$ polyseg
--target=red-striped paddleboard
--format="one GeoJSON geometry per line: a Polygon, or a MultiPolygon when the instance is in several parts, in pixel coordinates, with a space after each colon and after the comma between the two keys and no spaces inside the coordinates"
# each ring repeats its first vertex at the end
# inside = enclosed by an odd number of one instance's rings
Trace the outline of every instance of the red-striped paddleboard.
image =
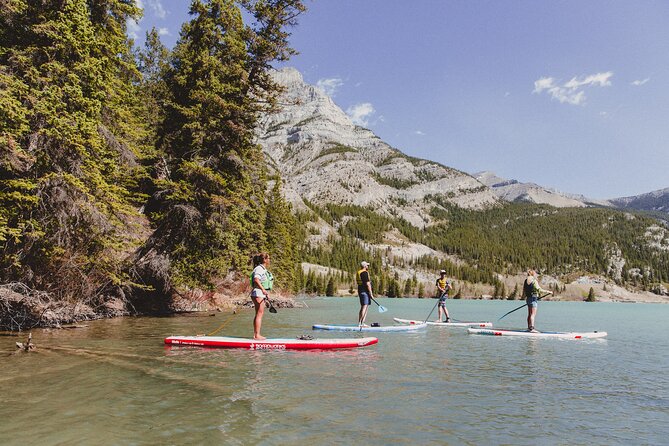
{"type": "Polygon", "coordinates": [[[255,340],[250,338],[207,336],[172,336],[165,338],[165,344],[177,346],[191,346],[225,348],[239,348],[253,350],[277,350],[296,349],[300,350],[315,349],[341,349],[363,347],[375,344],[379,341],[374,337],[355,338],[323,339],[276,339],[255,340]]]}

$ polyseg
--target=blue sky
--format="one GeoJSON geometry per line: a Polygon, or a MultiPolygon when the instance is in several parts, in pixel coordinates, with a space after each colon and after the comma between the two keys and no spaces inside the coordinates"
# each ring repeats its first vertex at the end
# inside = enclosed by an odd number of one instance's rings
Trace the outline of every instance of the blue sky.
{"type": "MultiPolygon", "coordinates": [[[[669,1],[640,1],[430,0],[305,0],[308,9],[293,32],[291,43],[300,53],[287,64],[300,70],[308,83],[321,85],[357,123],[369,128],[389,144],[412,156],[433,160],[470,173],[489,169],[502,176],[599,199],[634,195],[669,186],[669,1]]],[[[140,0],[146,16],[128,29],[142,41],[144,32],[153,25],[161,31],[163,42],[171,48],[177,40],[181,24],[189,17],[187,0],[140,0]]]]}

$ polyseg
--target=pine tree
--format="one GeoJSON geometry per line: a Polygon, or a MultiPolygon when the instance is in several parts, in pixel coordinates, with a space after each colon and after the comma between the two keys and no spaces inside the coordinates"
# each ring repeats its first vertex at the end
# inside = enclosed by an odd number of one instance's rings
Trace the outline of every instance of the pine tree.
{"type": "Polygon", "coordinates": [[[130,219],[136,216],[128,186],[132,183],[132,171],[140,149],[144,125],[137,117],[141,105],[137,99],[135,85],[138,77],[125,33],[127,20],[140,14],[134,3],[122,0],[50,2],[14,0],[0,6],[0,160],[0,282],[19,281],[62,298],[77,300],[104,297],[109,284],[118,284],[126,280],[119,269],[122,257],[134,241],[127,230],[130,219]]]}
{"type": "Polygon", "coordinates": [[[596,298],[595,293],[593,288],[591,287],[588,294],[587,298],[584,300],[587,302],[596,302],[596,298]]]}
{"type": "Polygon", "coordinates": [[[298,226],[290,207],[283,197],[281,189],[282,181],[277,178],[269,195],[265,227],[267,235],[268,250],[272,253],[272,264],[273,272],[277,279],[277,283],[281,288],[290,289],[290,285],[294,280],[294,273],[298,255],[295,240],[304,240],[304,235],[297,230],[298,226]]]}
{"type": "Polygon", "coordinates": [[[334,277],[330,277],[327,283],[325,294],[327,296],[334,296],[335,294],[335,286],[333,278],[334,277]]]}
{"type": "MultiPolygon", "coordinates": [[[[140,274],[145,281],[158,277],[168,277],[166,287],[214,287],[217,279],[247,269],[250,255],[268,249],[266,187],[267,177],[264,156],[254,141],[254,133],[260,114],[270,111],[280,90],[271,79],[268,70],[272,61],[285,60],[294,52],[288,45],[286,28],[293,25],[296,17],[304,8],[299,0],[245,1],[239,2],[253,18],[251,26],[244,25],[242,12],[233,0],[193,0],[190,8],[191,20],[184,24],[165,77],[168,95],[165,104],[165,118],[159,130],[158,149],[167,155],[168,178],[156,182],[159,211],[153,214],[157,228],[152,238],[140,251],[136,262],[140,265],[166,264],[167,273],[146,267],[140,274]]],[[[292,260],[288,251],[285,263],[279,267],[288,280],[276,278],[287,287],[292,275],[287,266],[292,260]]],[[[273,227],[281,226],[284,214],[279,219],[271,218],[273,227]]],[[[274,241],[279,245],[289,242],[284,238],[274,241]]]]}
{"type": "Polygon", "coordinates": [[[412,283],[411,279],[407,279],[404,286],[403,292],[403,296],[406,297],[410,297],[412,293],[412,283]]]}
{"type": "Polygon", "coordinates": [[[425,296],[425,288],[423,283],[420,283],[418,289],[418,298],[424,298],[425,296]]]}
{"type": "Polygon", "coordinates": [[[519,291],[518,286],[518,284],[516,283],[513,290],[510,295],[509,295],[507,300],[516,300],[519,291]]]}

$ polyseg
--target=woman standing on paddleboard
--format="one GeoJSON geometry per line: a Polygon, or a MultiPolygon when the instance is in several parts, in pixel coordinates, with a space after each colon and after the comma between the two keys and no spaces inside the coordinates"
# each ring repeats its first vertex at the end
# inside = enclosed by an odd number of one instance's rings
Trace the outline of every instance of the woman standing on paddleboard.
{"type": "Polygon", "coordinates": [[[527,277],[524,282],[523,289],[523,293],[526,299],[526,303],[528,308],[528,312],[527,323],[529,332],[537,332],[534,326],[535,324],[535,318],[538,307],[538,302],[540,294],[552,294],[552,292],[543,289],[539,286],[535,271],[531,269],[527,273],[527,277]]]}
{"type": "Polygon", "coordinates": [[[268,253],[264,252],[258,254],[253,257],[253,264],[254,268],[251,274],[251,283],[252,289],[251,296],[255,309],[255,315],[253,323],[254,333],[253,338],[259,340],[267,339],[260,334],[265,305],[269,305],[267,298],[273,286],[273,277],[267,268],[270,262],[270,257],[268,253]],[[263,306],[263,300],[265,304],[263,306]]]}

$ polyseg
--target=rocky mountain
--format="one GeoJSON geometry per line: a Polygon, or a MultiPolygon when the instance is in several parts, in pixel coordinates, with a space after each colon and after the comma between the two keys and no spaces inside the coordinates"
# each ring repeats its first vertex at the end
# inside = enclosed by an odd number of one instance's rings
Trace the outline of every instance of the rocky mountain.
{"type": "Polygon", "coordinates": [[[629,197],[617,198],[609,200],[612,206],[622,209],[628,209],[649,211],[660,212],[669,214],[669,188],[662,189],[639,195],[629,197]]]}
{"type": "Polygon", "coordinates": [[[507,179],[499,177],[495,173],[488,171],[485,171],[474,174],[474,177],[482,183],[490,188],[500,199],[511,202],[525,201],[540,204],[547,204],[556,207],[585,207],[594,204],[604,205],[604,202],[597,202],[581,196],[567,194],[554,190],[543,187],[533,183],[523,183],[513,179],[507,179]]]}
{"type": "Polygon", "coordinates": [[[523,183],[513,179],[507,179],[497,176],[494,172],[484,171],[472,175],[479,181],[490,188],[500,199],[511,202],[517,202],[522,201],[550,205],[556,207],[580,207],[595,206],[610,207],[623,210],[635,210],[669,214],[669,188],[634,196],[601,200],[591,199],[582,195],[568,194],[532,183],[523,183]]]}
{"type": "Polygon", "coordinates": [[[270,164],[284,179],[286,196],[299,210],[305,199],[316,204],[336,203],[341,204],[353,204],[370,208],[381,214],[402,217],[415,226],[423,227],[432,223],[428,211],[435,207],[434,197],[467,209],[482,209],[500,202],[490,189],[468,174],[434,162],[411,157],[390,146],[369,130],[356,125],[321,89],[305,83],[300,73],[295,69],[285,68],[275,73],[275,79],[287,89],[282,98],[282,110],[265,118],[258,132],[258,140],[269,159],[270,164]]]}

